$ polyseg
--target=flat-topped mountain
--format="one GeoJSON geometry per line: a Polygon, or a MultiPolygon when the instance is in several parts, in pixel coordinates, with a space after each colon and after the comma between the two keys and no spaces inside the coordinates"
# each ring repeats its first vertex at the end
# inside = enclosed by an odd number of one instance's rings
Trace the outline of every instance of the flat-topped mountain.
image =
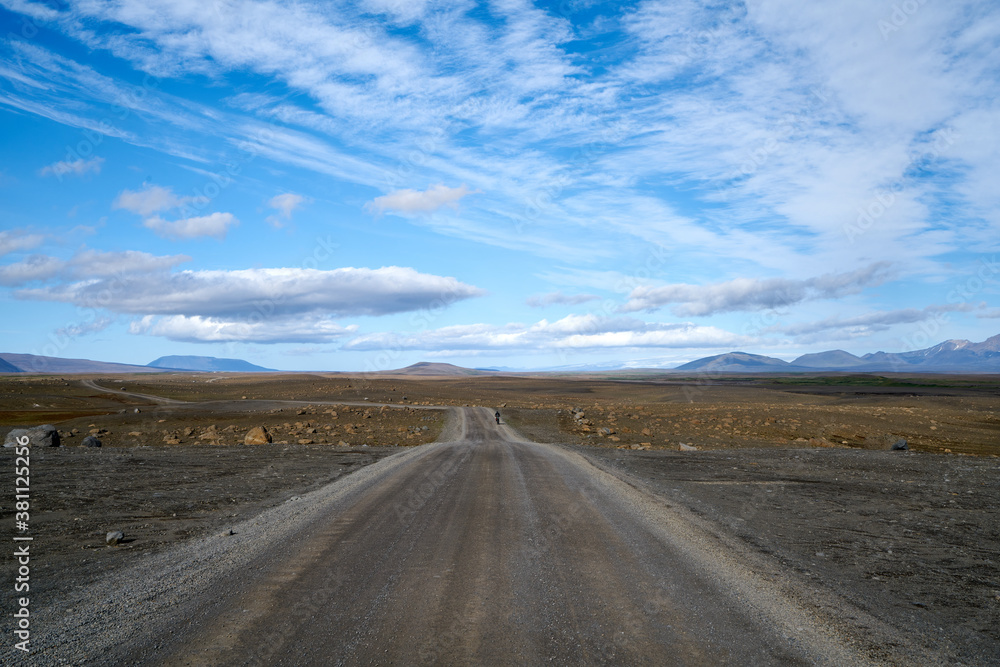
{"type": "Polygon", "coordinates": [[[238,372],[267,372],[275,370],[256,365],[241,359],[218,358],[207,356],[195,356],[171,355],[158,358],[146,366],[161,369],[210,372],[215,371],[238,372]]]}

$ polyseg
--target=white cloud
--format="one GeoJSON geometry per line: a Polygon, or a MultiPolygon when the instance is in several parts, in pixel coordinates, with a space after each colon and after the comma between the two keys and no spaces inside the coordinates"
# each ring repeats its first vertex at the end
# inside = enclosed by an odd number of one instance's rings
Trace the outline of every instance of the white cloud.
{"type": "Polygon", "coordinates": [[[271,215],[266,218],[269,223],[278,228],[282,227],[290,221],[293,211],[307,201],[307,198],[301,195],[292,193],[284,193],[275,196],[270,199],[268,203],[269,207],[278,210],[277,214],[271,215]]]}
{"type": "Polygon", "coordinates": [[[548,351],[559,349],[654,348],[713,348],[746,345],[752,339],[709,326],[700,326],[689,323],[648,323],[631,318],[610,318],[591,315],[571,315],[554,322],[542,320],[530,326],[514,323],[501,326],[484,324],[450,326],[414,334],[377,333],[360,336],[345,344],[344,349],[365,351],[384,350],[421,350],[428,351],[445,350],[480,351],[493,350],[516,351],[548,351]]]}
{"type": "Polygon", "coordinates": [[[203,196],[179,196],[173,193],[171,188],[154,185],[148,185],[141,190],[137,191],[123,190],[113,203],[113,208],[127,210],[145,217],[143,225],[161,237],[176,240],[210,237],[224,239],[229,229],[239,224],[238,220],[233,214],[225,212],[216,212],[201,216],[190,216],[175,220],[168,220],[154,213],[181,208],[183,215],[197,208],[202,208],[211,201],[203,196]]]}
{"type": "Polygon", "coordinates": [[[175,315],[161,318],[147,316],[132,323],[130,333],[158,336],[181,342],[211,343],[216,342],[240,342],[265,344],[286,343],[329,343],[353,333],[359,328],[355,325],[342,326],[328,318],[320,316],[296,316],[284,318],[250,318],[246,320],[229,320],[211,317],[175,315]]]}
{"type": "Polygon", "coordinates": [[[457,208],[457,202],[467,195],[479,192],[478,190],[470,190],[464,184],[456,188],[450,188],[442,184],[437,184],[424,191],[406,189],[393,192],[376,198],[365,206],[366,210],[377,215],[387,212],[407,214],[416,213],[430,213],[438,210],[446,206],[457,208]]]}
{"type": "Polygon", "coordinates": [[[112,312],[142,315],[180,315],[251,322],[250,318],[266,318],[319,313],[333,316],[382,315],[437,307],[484,294],[482,290],[452,278],[420,273],[411,268],[390,266],[377,269],[349,268],[326,270],[283,268],[224,271],[187,271],[134,276],[126,280],[107,278],[34,289],[23,289],[15,293],[18,298],[64,302],[87,306],[98,304],[112,312]]]}
{"type": "Polygon", "coordinates": [[[191,204],[201,205],[207,203],[207,198],[196,196],[176,196],[170,188],[150,184],[139,191],[123,190],[113,203],[113,208],[127,210],[145,217],[160,211],[170,210],[191,204]]]}
{"type": "Polygon", "coordinates": [[[205,216],[194,217],[171,221],[165,220],[157,215],[143,221],[143,225],[162,237],[177,240],[205,237],[224,238],[229,228],[240,223],[231,213],[216,212],[205,216]]]}
{"type": "Polygon", "coordinates": [[[90,160],[80,158],[74,161],[60,161],[44,167],[39,172],[41,176],[53,175],[60,178],[65,175],[73,175],[80,176],[91,173],[100,174],[101,167],[105,160],[100,157],[96,157],[90,160]]]}
{"type": "Polygon", "coordinates": [[[81,250],[67,260],[45,255],[33,255],[19,262],[0,267],[0,285],[18,286],[37,281],[46,282],[58,279],[67,280],[102,281],[106,288],[121,289],[121,281],[136,274],[161,272],[192,259],[186,255],[158,256],[138,251],[106,252],[91,250],[81,250]]]}
{"type": "Polygon", "coordinates": [[[41,244],[44,240],[44,236],[40,234],[29,233],[26,230],[16,229],[10,230],[0,230],[0,257],[11,253],[34,248],[41,244]]]}
{"type": "Polygon", "coordinates": [[[68,270],[66,277],[74,279],[88,279],[147,273],[155,273],[165,271],[181,263],[191,261],[191,257],[185,255],[155,256],[149,253],[138,251],[105,252],[93,250],[81,250],[68,261],[68,270]]]}
{"type": "Polygon", "coordinates": [[[35,281],[44,281],[49,280],[58,275],[65,268],[66,262],[53,257],[42,255],[32,255],[19,262],[0,267],[0,285],[9,286],[16,286],[25,284],[35,281]]]}
{"type": "MultiPolygon", "coordinates": [[[[783,0],[724,5],[677,0],[604,6],[613,51],[600,50],[600,64],[566,43],[588,28],[524,2],[499,3],[487,13],[468,12],[467,5],[369,0],[360,15],[337,3],[234,3],[224,12],[194,12],[187,3],[82,3],[51,14],[55,25],[94,50],[107,50],[141,70],[167,76],[195,73],[251,72],[293,92],[288,97],[236,96],[233,107],[246,117],[155,91],[124,107],[168,130],[160,150],[211,155],[219,144],[389,193],[367,204],[374,213],[438,211],[460,200],[417,189],[429,183],[465,183],[490,194],[465,200],[473,215],[430,215],[424,224],[435,232],[550,256],[580,266],[625,271],[640,240],[675,248],[678,258],[651,274],[675,293],[636,293],[628,309],[674,304],[680,314],[722,312],[825,297],[822,286],[801,279],[835,267],[863,266],[888,256],[911,277],[913,301],[944,256],[997,244],[997,125],[995,45],[999,33],[996,2],[919,3],[919,11],[888,36],[878,26],[892,8],[875,2],[799,3],[783,0]],[[863,235],[849,238],[844,229],[888,186],[896,200],[863,235]],[[932,161],[912,159],[926,151],[927,136],[954,127],[959,138],[932,161]],[[718,281],[740,276],[777,276],[766,280],[718,281]]],[[[38,45],[16,44],[0,75],[17,82],[0,104],[91,129],[130,91],[85,65],[54,57],[38,45]]],[[[135,144],[159,133],[116,124],[111,129],[135,144]]]]}
{"type": "Polygon", "coordinates": [[[669,304],[681,304],[673,309],[676,314],[684,316],[701,316],[734,311],[749,311],[773,308],[784,308],[807,300],[830,299],[858,293],[869,287],[880,285],[888,279],[890,266],[887,262],[880,262],[855,271],[825,274],[815,278],[799,280],[781,278],[761,279],[738,278],[727,282],[704,286],[684,284],[661,286],[640,286],[633,290],[628,301],[622,308],[622,312],[652,311],[669,304]]]}

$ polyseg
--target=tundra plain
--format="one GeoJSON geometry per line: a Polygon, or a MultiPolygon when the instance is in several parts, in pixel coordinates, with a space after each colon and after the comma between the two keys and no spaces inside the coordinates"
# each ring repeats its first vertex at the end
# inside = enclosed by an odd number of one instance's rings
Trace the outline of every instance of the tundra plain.
{"type": "MultiPolygon", "coordinates": [[[[31,451],[34,602],[51,613],[39,615],[35,629],[42,661],[55,664],[66,646],[100,646],[78,632],[71,641],[62,625],[85,605],[78,593],[113,586],[121,574],[194,543],[234,539],[242,523],[303,501],[393,457],[454,441],[478,455],[447,468],[456,475],[468,466],[484,479],[525,442],[546,443],[644,498],[646,512],[698,533],[699,554],[711,562],[744,561],[756,580],[836,646],[875,664],[903,664],[918,657],[942,664],[991,664],[1000,651],[1000,387],[996,378],[972,376],[540,377],[512,376],[434,377],[321,375],[164,374],[107,376],[5,376],[0,378],[1,428],[56,424],[64,446],[31,451]],[[496,410],[502,412],[504,433],[455,440],[454,423],[496,410]],[[243,445],[247,431],[266,427],[272,443],[243,445]],[[104,534],[122,530],[127,540],[117,547],[104,546],[104,534]],[[101,449],[78,446],[89,433],[102,439],[101,449]],[[902,437],[909,451],[888,451],[902,437]]],[[[650,599],[635,599],[635,614],[616,615],[600,605],[577,604],[595,614],[608,613],[606,626],[564,626],[550,656],[544,639],[492,638],[531,664],[559,656],[589,665],[654,657],[674,639],[658,635],[657,615],[674,603],[658,588],[650,599]],[[565,633],[580,632],[579,647],[565,633]]],[[[533,507],[537,529],[575,553],[564,555],[575,571],[604,567],[610,577],[620,561],[588,560],[588,515],[557,497],[533,507]]],[[[692,661],[754,655],[817,658],[798,651],[795,628],[774,628],[760,654],[734,652],[735,638],[714,653],[691,637],[698,619],[681,624],[692,661]]],[[[416,663],[448,659],[478,661],[489,648],[453,637],[477,632],[466,624],[428,627],[440,641],[413,644],[416,663]]],[[[177,627],[154,628],[116,643],[122,663],[159,661],[177,627]]],[[[482,481],[457,498],[463,503],[483,502],[477,517],[510,521],[489,512],[491,486],[482,481]]],[[[704,585],[735,596],[733,582],[707,567],[704,585]]],[[[572,585],[571,572],[547,571],[545,586],[572,585]]],[[[375,644],[356,643],[353,663],[375,659],[375,644]]],[[[13,523],[12,493],[3,494],[0,522],[13,523]]],[[[399,487],[392,502],[412,507],[414,489],[399,487]]],[[[404,572],[372,553],[369,567],[404,572]]],[[[572,593],[583,600],[608,593],[581,587],[572,593]]],[[[207,628],[226,616],[200,611],[207,628]]],[[[217,653],[212,664],[243,664],[217,653]]],[[[6,586],[1,600],[8,609],[14,593],[6,586]]],[[[13,450],[4,449],[5,465],[13,469],[13,450]]],[[[519,505],[506,495],[496,501],[514,509],[519,505]]],[[[504,589],[494,580],[483,589],[504,589]]]]}

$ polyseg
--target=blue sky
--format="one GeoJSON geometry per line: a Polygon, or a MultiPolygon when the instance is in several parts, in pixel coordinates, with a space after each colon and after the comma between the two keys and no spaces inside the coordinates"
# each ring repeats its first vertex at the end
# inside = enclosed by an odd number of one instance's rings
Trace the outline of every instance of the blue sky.
{"type": "Polygon", "coordinates": [[[822,2],[531,2],[140,0],[85,2],[0,0],[0,152],[0,349],[142,364],[169,353],[237,357],[278,369],[382,370],[430,359],[472,366],[536,368],[617,362],[665,367],[735,349],[786,358],[827,349],[908,351],[956,337],[980,341],[1000,332],[1000,4],[987,1],[822,2]]]}

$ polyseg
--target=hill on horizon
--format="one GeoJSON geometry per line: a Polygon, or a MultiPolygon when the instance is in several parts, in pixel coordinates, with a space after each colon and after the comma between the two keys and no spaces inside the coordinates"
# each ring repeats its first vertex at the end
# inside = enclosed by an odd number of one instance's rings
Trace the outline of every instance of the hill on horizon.
{"type": "Polygon", "coordinates": [[[51,373],[106,373],[163,372],[159,369],[136,365],[97,361],[86,359],[76,359],[53,357],[29,354],[7,353],[0,353],[0,360],[14,367],[17,371],[0,371],[1,372],[17,372],[46,374],[51,373]]]}
{"type": "Polygon", "coordinates": [[[0,358],[0,373],[18,373],[23,372],[20,368],[8,362],[1,357],[0,358]]]}
{"type": "Polygon", "coordinates": [[[175,355],[167,355],[159,358],[149,363],[146,367],[170,370],[198,371],[207,372],[217,371],[240,372],[271,372],[275,369],[265,368],[240,359],[219,358],[207,356],[175,355]]]}
{"type": "Polygon", "coordinates": [[[731,352],[703,358],[679,366],[673,370],[684,371],[741,372],[769,372],[795,370],[795,366],[777,358],[741,352],[731,352]]]}
{"type": "Polygon", "coordinates": [[[792,365],[801,366],[812,368],[827,368],[832,367],[847,368],[865,365],[866,361],[863,359],[843,350],[838,349],[819,353],[814,353],[802,355],[791,362],[792,365]]]}
{"type": "Polygon", "coordinates": [[[444,362],[417,362],[406,367],[394,370],[381,372],[390,375],[433,376],[464,376],[487,375],[493,374],[493,371],[471,369],[444,362]]]}

